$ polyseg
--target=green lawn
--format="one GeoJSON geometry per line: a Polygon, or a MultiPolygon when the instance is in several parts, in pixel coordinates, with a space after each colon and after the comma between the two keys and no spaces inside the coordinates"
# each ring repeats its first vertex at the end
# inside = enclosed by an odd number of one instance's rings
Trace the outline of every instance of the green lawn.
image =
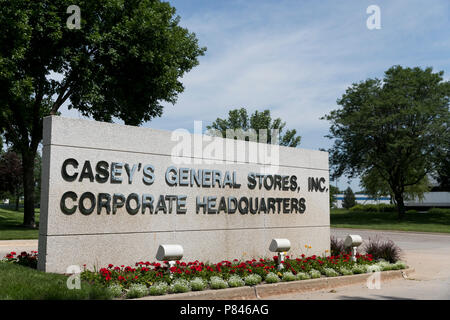
{"type": "Polygon", "coordinates": [[[399,222],[397,212],[350,212],[349,210],[341,209],[332,209],[330,217],[331,227],[342,228],[372,229],[381,230],[394,230],[405,231],[428,232],[450,233],[450,212],[442,213],[430,213],[408,212],[404,220],[399,222]]]}
{"type": "MultiPolygon", "coordinates": [[[[23,212],[23,208],[19,209],[22,211],[17,211],[5,209],[0,208],[0,240],[25,239],[38,239],[38,235],[39,233],[38,228],[34,229],[25,228],[21,226],[23,222],[23,212]]],[[[39,209],[36,209],[36,213],[35,218],[37,224],[39,221],[39,209]]]]}
{"type": "Polygon", "coordinates": [[[106,288],[98,286],[90,285],[85,282],[81,282],[81,289],[75,289],[71,290],[67,288],[67,281],[68,277],[63,275],[41,272],[31,268],[4,262],[0,262],[0,300],[73,300],[96,299],[111,299],[111,293],[106,288]]]}

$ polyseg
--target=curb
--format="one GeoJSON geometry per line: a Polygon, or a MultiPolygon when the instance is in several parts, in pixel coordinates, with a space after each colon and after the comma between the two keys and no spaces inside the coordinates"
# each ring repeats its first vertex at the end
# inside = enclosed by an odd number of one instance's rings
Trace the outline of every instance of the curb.
{"type": "MultiPolygon", "coordinates": [[[[147,296],[134,300],[238,300],[261,299],[274,295],[280,295],[295,292],[299,293],[327,289],[356,284],[366,283],[367,279],[373,274],[370,273],[336,277],[327,277],[316,279],[304,280],[288,282],[283,282],[272,284],[261,284],[261,285],[215,290],[209,290],[166,295],[160,296],[147,296]]],[[[409,269],[387,271],[381,272],[381,280],[387,281],[395,279],[399,279],[403,278],[405,273],[408,276],[415,272],[414,268],[407,268],[409,269]]]]}

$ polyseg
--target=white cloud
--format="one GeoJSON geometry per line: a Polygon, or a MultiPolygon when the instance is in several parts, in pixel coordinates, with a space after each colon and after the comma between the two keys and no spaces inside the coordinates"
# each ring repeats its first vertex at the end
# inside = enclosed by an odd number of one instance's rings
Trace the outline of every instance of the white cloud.
{"type": "Polygon", "coordinates": [[[269,108],[274,116],[280,117],[287,122],[287,127],[296,129],[302,137],[302,147],[314,149],[330,147],[331,142],[322,136],[328,133],[328,122],[318,119],[336,107],[336,101],[350,84],[371,77],[382,77],[385,70],[396,64],[407,66],[434,66],[436,70],[449,71],[450,61],[448,54],[449,1],[445,0],[429,2],[417,1],[376,1],[381,8],[382,30],[370,30],[366,29],[366,9],[373,1],[318,2],[306,1],[251,1],[203,2],[193,0],[190,8],[182,1],[172,1],[182,19],[181,24],[197,34],[200,45],[209,47],[206,55],[200,58],[200,65],[184,76],[185,92],[180,95],[175,106],[167,104],[162,118],[155,119],[144,126],[170,130],[181,127],[193,131],[193,120],[213,121],[218,117],[225,117],[230,108],[246,107],[251,111],[269,108]]]}

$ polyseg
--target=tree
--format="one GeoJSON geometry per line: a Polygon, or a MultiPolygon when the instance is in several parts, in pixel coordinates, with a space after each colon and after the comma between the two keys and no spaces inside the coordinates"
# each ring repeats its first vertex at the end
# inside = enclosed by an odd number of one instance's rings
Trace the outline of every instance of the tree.
{"type": "Polygon", "coordinates": [[[436,173],[435,171],[434,176],[439,184],[439,186],[435,188],[433,188],[433,190],[438,191],[450,191],[450,147],[448,147],[448,151],[443,154],[443,155],[439,157],[436,168],[436,173]]]}
{"type": "Polygon", "coordinates": [[[22,183],[23,176],[22,163],[20,157],[13,151],[8,151],[1,154],[0,159],[0,193],[13,195],[16,201],[15,207],[16,212],[19,208],[19,201],[22,189],[21,187],[22,183]]]}
{"type": "MultiPolygon", "coordinates": [[[[390,196],[395,204],[395,198],[391,191],[387,182],[383,180],[377,169],[373,168],[372,170],[366,172],[361,178],[360,186],[364,189],[364,192],[372,197],[377,199],[383,196],[390,196]]],[[[427,175],[420,181],[414,185],[406,186],[404,193],[404,200],[411,200],[417,198],[421,201],[424,197],[424,193],[430,191],[430,186],[429,181],[427,175]]]]}
{"type": "Polygon", "coordinates": [[[344,196],[342,204],[343,208],[348,209],[349,209],[356,205],[356,199],[354,194],[351,188],[349,186],[344,192],[344,196]]]}
{"type": "Polygon", "coordinates": [[[339,189],[336,187],[330,184],[329,188],[330,204],[330,208],[334,207],[336,200],[336,194],[340,193],[339,192],[339,189]]]}
{"type": "Polygon", "coordinates": [[[36,198],[38,199],[37,203],[40,208],[41,185],[42,165],[42,159],[41,154],[37,151],[34,163],[34,172],[35,190],[36,198]]]}
{"type": "MultiPolygon", "coordinates": [[[[270,112],[270,110],[265,110],[261,112],[256,111],[249,117],[246,109],[244,108],[238,109],[230,110],[228,114],[228,118],[226,119],[217,118],[211,125],[207,126],[207,130],[216,130],[221,133],[222,137],[226,137],[226,131],[230,129],[235,130],[240,129],[244,131],[254,130],[258,141],[260,140],[260,130],[268,130],[267,137],[267,143],[271,143],[272,136],[270,130],[279,130],[279,144],[283,146],[296,147],[300,144],[301,137],[296,135],[297,133],[295,129],[287,130],[284,134],[282,133],[285,127],[286,123],[281,120],[280,118],[272,119],[270,112]]],[[[246,140],[249,140],[248,137],[241,137],[246,140]]]]}
{"type": "Polygon", "coordinates": [[[353,84],[337,102],[341,107],[322,118],[331,122],[329,138],[335,139],[333,146],[330,150],[331,164],[334,176],[345,174],[351,177],[358,175],[363,176],[376,173],[386,184],[396,203],[400,219],[405,216],[404,197],[406,188],[421,183],[428,173],[435,171],[436,157],[442,153],[442,149],[450,137],[449,128],[449,110],[450,82],[443,81],[443,72],[432,73],[432,68],[404,68],[400,66],[394,66],[385,72],[384,80],[368,79],[362,82],[353,84]]]}
{"type": "Polygon", "coordinates": [[[163,110],[162,102],[175,103],[178,94],[184,90],[179,78],[198,64],[198,57],[204,54],[205,48],[199,48],[195,34],[178,25],[180,20],[169,3],[156,0],[129,0],[77,1],[81,14],[80,28],[68,28],[66,23],[68,19],[67,8],[74,3],[70,0],[41,0],[37,1],[21,0],[0,0],[0,24],[2,28],[0,35],[0,131],[4,132],[5,137],[22,156],[24,197],[24,225],[34,227],[34,162],[38,145],[42,139],[43,116],[55,115],[65,102],[70,102],[68,107],[77,109],[85,116],[89,116],[97,120],[110,122],[115,118],[123,120],[125,124],[138,125],[162,114],[163,110]],[[60,80],[51,79],[50,74],[57,74],[60,80]]]}

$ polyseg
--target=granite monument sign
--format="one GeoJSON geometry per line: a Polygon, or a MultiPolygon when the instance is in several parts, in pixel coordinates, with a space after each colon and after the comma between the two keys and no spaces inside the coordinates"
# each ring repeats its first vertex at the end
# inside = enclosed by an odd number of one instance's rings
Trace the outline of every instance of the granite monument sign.
{"type": "Polygon", "coordinates": [[[328,153],[190,133],[180,130],[174,132],[53,116],[44,119],[43,165],[39,241],[39,269],[51,272],[65,272],[69,265],[85,265],[89,268],[105,266],[110,263],[117,265],[132,265],[139,261],[153,261],[159,244],[182,244],[186,259],[215,262],[225,259],[245,259],[271,256],[268,249],[271,238],[288,238],[291,242],[293,255],[309,250],[308,254],[323,254],[329,247],[329,188],[328,153]]]}

